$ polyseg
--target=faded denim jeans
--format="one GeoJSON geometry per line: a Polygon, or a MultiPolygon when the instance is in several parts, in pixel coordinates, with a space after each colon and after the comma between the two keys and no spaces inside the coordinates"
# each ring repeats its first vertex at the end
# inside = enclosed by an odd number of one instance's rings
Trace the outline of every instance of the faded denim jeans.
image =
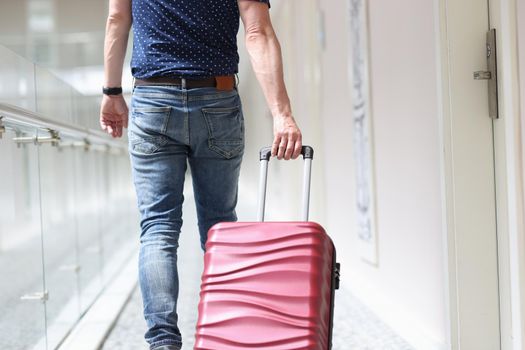
{"type": "Polygon", "coordinates": [[[139,269],[139,280],[144,306],[144,314],[148,329],[144,337],[152,349],[162,345],[182,346],[181,334],[177,325],[177,302],[179,287],[177,264],[177,250],[182,221],[183,187],[188,163],[190,167],[197,212],[201,247],[204,251],[208,229],[217,222],[237,220],[235,209],[237,201],[238,181],[244,146],[244,122],[241,103],[237,90],[229,91],[219,91],[212,87],[208,88],[182,89],[174,85],[135,86],[132,97],[130,119],[128,132],[132,171],[141,218],[139,269]]]}

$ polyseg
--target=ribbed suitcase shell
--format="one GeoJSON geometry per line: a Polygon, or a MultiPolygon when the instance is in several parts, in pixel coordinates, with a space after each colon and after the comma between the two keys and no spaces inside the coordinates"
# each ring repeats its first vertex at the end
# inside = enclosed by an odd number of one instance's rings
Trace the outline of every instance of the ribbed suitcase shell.
{"type": "Polygon", "coordinates": [[[244,223],[218,223],[209,232],[206,246],[205,263],[202,280],[196,336],[195,350],[234,350],[247,349],[270,350],[291,350],[295,349],[326,350],[331,347],[333,276],[335,253],[332,241],[320,225],[312,222],[266,222],[244,223]]]}

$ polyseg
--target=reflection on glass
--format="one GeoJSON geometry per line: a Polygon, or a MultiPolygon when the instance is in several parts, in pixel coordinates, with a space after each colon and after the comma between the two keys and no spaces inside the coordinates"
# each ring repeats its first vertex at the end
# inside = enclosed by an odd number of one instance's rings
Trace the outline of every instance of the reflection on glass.
{"type": "Polygon", "coordinates": [[[72,88],[66,83],[50,72],[37,66],[35,70],[36,94],[37,113],[48,118],[71,124],[73,122],[72,115],[72,88]]]}
{"type": "MultiPolygon", "coordinates": [[[[37,142],[36,137],[49,137],[49,131],[35,129],[25,123],[24,129],[13,131],[12,119],[5,133],[0,130],[0,157],[2,164],[0,187],[0,274],[0,349],[54,349],[65,337],[106,285],[112,281],[138,241],[138,220],[127,154],[104,145],[94,144],[89,147],[82,138],[73,139],[57,130],[62,139],[59,145],[37,142]],[[26,138],[23,144],[16,138],[26,138]]],[[[100,130],[98,119],[100,87],[96,79],[87,79],[96,86],[96,96],[82,95],[59,77],[80,76],[73,71],[92,64],[90,72],[96,72],[101,66],[103,30],[108,1],[52,0],[22,0],[18,1],[0,1],[0,108],[13,104],[25,111],[37,112],[38,116],[82,129],[100,130]],[[34,64],[3,47],[2,43],[43,65],[56,65],[59,69],[53,72],[34,64]],[[74,15],[83,8],[81,17],[74,15]]]]}
{"type": "Polygon", "coordinates": [[[80,268],[79,274],[81,310],[84,311],[93,301],[101,290],[102,286],[101,272],[102,268],[102,243],[100,239],[99,215],[106,215],[100,209],[100,204],[97,199],[97,190],[99,183],[105,181],[97,176],[95,159],[96,155],[96,151],[80,149],[75,149],[75,198],[77,217],[78,247],[79,247],[78,256],[80,268]]]}
{"type": "Polygon", "coordinates": [[[2,159],[2,181],[0,181],[0,246],[0,274],[2,278],[0,282],[0,349],[11,349],[16,350],[29,348],[38,343],[37,349],[45,349],[45,331],[44,304],[42,299],[44,295],[44,281],[42,271],[42,255],[38,166],[38,152],[33,144],[15,144],[14,139],[20,137],[28,137],[36,135],[36,130],[25,133],[8,130],[0,141],[0,159],[2,159]]]}
{"type": "Polygon", "coordinates": [[[0,103],[6,103],[30,110],[35,112],[34,79],[34,69],[33,65],[7,49],[0,46],[0,103]]]}
{"type": "Polygon", "coordinates": [[[5,0],[0,2],[0,44],[5,46],[43,67],[54,69],[93,66],[102,64],[103,39],[108,5],[108,0],[92,0],[88,1],[78,0],[5,0]]]}
{"type": "Polygon", "coordinates": [[[44,266],[46,286],[50,296],[46,304],[46,312],[48,347],[52,349],[61,342],[80,316],[80,309],[78,293],[78,275],[80,267],[77,258],[77,245],[76,218],[75,214],[76,204],[74,196],[75,182],[74,163],[75,159],[74,148],[65,146],[59,148],[50,144],[40,144],[39,149],[42,210],[42,225],[45,256],[44,266]]]}

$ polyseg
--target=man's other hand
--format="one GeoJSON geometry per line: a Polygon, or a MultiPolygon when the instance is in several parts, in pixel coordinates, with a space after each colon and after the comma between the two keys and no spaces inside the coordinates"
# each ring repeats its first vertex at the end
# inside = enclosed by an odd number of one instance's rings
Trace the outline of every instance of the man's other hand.
{"type": "Polygon", "coordinates": [[[302,144],[302,135],[292,115],[288,116],[274,116],[274,141],[272,145],[272,156],[277,156],[278,159],[286,159],[284,160],[296,159],[301,154],[302,144]]]}
{"type": "Polygon", "coordinates": [[[114,137],[121,137],[123,133],[123,128],[128,128],[128,108],[122,95],[110,96],[104,94],[101,106],[100,117],[100,125],[103,130],[114,137]]]}

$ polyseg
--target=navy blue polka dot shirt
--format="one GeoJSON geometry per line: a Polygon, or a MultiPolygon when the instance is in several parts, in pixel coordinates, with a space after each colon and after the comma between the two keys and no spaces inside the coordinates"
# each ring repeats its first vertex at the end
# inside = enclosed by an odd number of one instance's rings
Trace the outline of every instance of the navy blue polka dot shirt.
{"type": "MultiPolygon", "coordinates": [[[[237,0],[132,0],[133,28],[134,39],[131,66],[133,77],[141,79],[160,76],[167,77],[177,77],[200,78],[222,75],[228,75],[237,73],[239,60],[236,37],[239,27],[239,10],[237,0]]],[[[268,3],[270,0],[253,0],[268,3]]]]}

